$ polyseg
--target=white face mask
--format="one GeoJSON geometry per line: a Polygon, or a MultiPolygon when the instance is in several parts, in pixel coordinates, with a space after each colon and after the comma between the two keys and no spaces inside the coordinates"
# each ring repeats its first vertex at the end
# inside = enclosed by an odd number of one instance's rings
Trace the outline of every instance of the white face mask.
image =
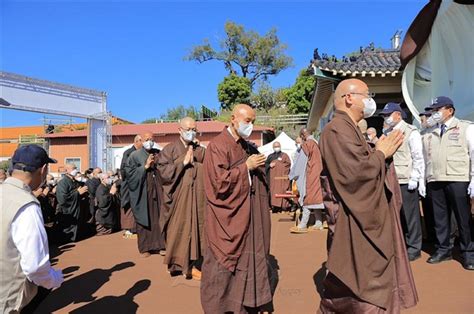
{"type": "Polygon", "coordinates": [[[426,127],[429,128],[430,128],[436,125],[436,121],[434,120],[433,116],[430,116],[426,121],[426,127]]]}
{"type": "Polygon", "coordinates": [[[187,130],[189,131],[183,131],[182,133],[182,137],[185,142],[189,143],[193,141],[195,141],[194,140],[196,136],[196,132],[192,130],[187,130]]]}
{"type": "Polygon", "coordinates": [[[384,121],[387,125],[391,127],[395,125],[394,121],[392,116],[387,116],[389,117],[384,117],[384,121]]]}
{"type": "Polygon", "coordinates": [[[276,147],[275,146],[274,151],[277,153],[281,152],[281,147],[276,147]]]}
{"type": "Polygon", "coordinates": [[[107,180],[106,178],[106,184],[108,185],[112,185],[113,183],[113,179],[112,178],[108,178],[107,180]]]}
{"type": "Polygon", "coordinates": [[[250,136],[253,130],[253,125],[254,124],[250,123],[239,122],[238,134],[243,138],[246,139],[250,136]]]}
{"type": "Polygon", "coordinates": [[[363,98],[364,108],[363,112],[364,114],[364,118],[368,118],[372,116],[375,112],[377,108],[377,107],[376,103],[373,98],[365,98],[364,100],[363,98]]]}
{"type": "Polygon", "coordinates": [[[438,111],[436,112],[434,112],[430,118],[434,118],[432,119],[437,123],[442,123],[443,121],[443,117],[444,119],[442,112],[438,111]]]}
{"type": "Polygon", "coordinates": [[[301,149],[301,144],[296,144],[297,149],[301,149]]]}
{"type": "Polygon", "coordinates": [[[74,177],[78,174],[78,170],[77,169],[73,169],[69,174],[74,177]]]}
{"type": "Polygon", "coordinates": [[[149,141],[145,141],[143,144],[143,148],[144,146],[145,150],[151,150],[153,148],[154,144],[155,143],[151,140],[147,140],[149,141]]]}

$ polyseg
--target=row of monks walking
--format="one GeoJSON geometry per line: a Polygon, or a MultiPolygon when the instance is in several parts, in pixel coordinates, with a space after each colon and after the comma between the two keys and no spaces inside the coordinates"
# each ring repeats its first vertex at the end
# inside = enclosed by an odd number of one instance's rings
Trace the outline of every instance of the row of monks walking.
{"type": "MultiPolygon", "coordinates": [[[[418,298],[410,263],[420,257],[422,238],[419,195],[423,197],[423,212],[436,241],[436,251],[427,262],[434,264],[451,259],[453,246],[450,227],[452,212],[457,223],[464,269],[474,271],[474,248],[472,240],[472,219],[469,202],[474,195],[473,170],[474,128],[471,123],[455,119],[455,105],[448,97],[437,97],[427,108],[422,132],[403,121],[404,113],[398,104],[389,103],[381,113],[385,120],[384,134],[378,139],[374,130],[361,130],[357,124],[376,113],[376,105],[366,84],[359,80],[349,79],[339,83],[334,96],[335,113],[317,141],[307,129],[301,130],[296,153],[292,158],[282,152],[280,143],[274,143],[274,153],[267,158],[249,140],[256,117],[253,109],[246,105],[235,105],[229,125],[205,147],[198,141],[196,123],[191,117],[180,120],[180,138],[158,151],[150,132],[136,136],[134,145],[123,155],[119,184],[108,174],[98,175],[99,186],[92,193],[90,187],[77,185],[73,179],[78,172],[69,164],[67,178],[58,183],[56,194],[63,220],[61,229],[76,239],[80,211],[77,204],[87,193],[91,211],[90,221],[94,221],[99,235],[113,232],[116,219],[112,204],[120,207],[121,222],[127,236],[136,233],[139,255],[145,257],[160,253],[171,276],[182,275],[189,279],[201,280],[201,303],[205,313],[248,313],[273,312],[273,295],[276,283],[270,256],[271,213],[296,207],[302,215],[290,232],[300,234],[328,227],[328,251],[324,289],[319,311],[323,313],[396,313],[416,305],[418,298]],[[315,224],[308,225],[313,215],[315,224]]],[[[20,270],[2,277],[0,308],[5,312],[21,311],[32,301],[34,291],[25,298],[22,293],[35,287],[58,288],[63,280],[60,271],[53,270],[44,259],[48,252],[43,237],[37,237],[34,244],[43,248],[34,258],[20,242],[25,236],[16,225],[30,206],[37,213],[37,200],[30,195],[44,181],[48,163],[56,162],[43,151],[23,147],[18,149],[12,160],[12,175],[0,187],[2,210],[7,219],[3,220],[1,247],[12,259],[0,263],[3,274],[6,266],[20,270]],[[37,261],[42,258],[42,276],[21,270],[26,255],[37,261]],[[7,283],[16,289],[5,289],[7,283]]],[[[42,235],[45,227],[30,221],[42,235]]]]}

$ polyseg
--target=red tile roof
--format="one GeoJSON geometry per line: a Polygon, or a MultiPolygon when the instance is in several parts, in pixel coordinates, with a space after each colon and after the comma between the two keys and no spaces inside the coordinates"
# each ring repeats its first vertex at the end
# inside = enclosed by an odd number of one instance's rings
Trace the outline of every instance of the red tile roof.
{"type": "MultiPolygon", "coordinates": [[[[112,125],[112,136],[121,136],[141,134],[148,131],[153,132],[153,134],[158,134],[162,135],[167,134],[178,134],[179,123],[176,122],[172,123],[142,124],[112,125]]],[[[229,124],[220,121],[197,121],[197,128],[199,133],[219,133],[229,124]]],[[[81,130],[79,131],[63,132],[51,134],[46,134],[44,138],[55,138],[78,137],[87,137],[87,130],[81,130]]],[[[273,131],[273,128],[262,126],[255,126],[253,130],[260,131],[273,131]]]]}

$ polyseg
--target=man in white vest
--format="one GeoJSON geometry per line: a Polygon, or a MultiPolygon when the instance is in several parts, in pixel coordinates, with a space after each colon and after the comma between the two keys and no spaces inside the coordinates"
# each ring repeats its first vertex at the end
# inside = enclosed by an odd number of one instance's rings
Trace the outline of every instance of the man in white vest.
{"type": "Polygon", "coordinates": [[[0,313],[9,313],[34,312],[32,305],[39,305],[40,301],[36,295],[44,297],[44,294],[38,294],[38,286],[49,289],[60,287],[64,279],[61,271],[57,271],[52,268],[49,260],[48,239],[44,228],[42,215],[39,201],[31,193],[44,183],[48,170],[48,163],[57,163],[54,159],[49,158],[45,150],[38,145],[26,145],[17,149],[12,158],[11,164],[12,174],[0,187],[0,199],[2,219],[0,221],[0,275],[0,313]]]}
{"type": "Polygon", "coordinates": [[[459,233],[461,251],[463,259],[463,267],[468,270],[474,270],[474,244],[471,233],[472,221],[470,209],[470,198],[474,198],[474,126],[472,122],[460,120],[454,117],[455,109],[453,101],[447,97],[441,96],[433,99],[432,105],[424,109],[431,110],[433,119],[437,124],[430,129],[424,139],[426,147],[426,177],[428,184],[428,192],[432,201],[437,242],[437,251],[426,262],[433,264],[452,259],[452,246],[450,242],[450,211],[453,210],[457,221],[459,233]]]}
{"type": "Polygon", "coordinates": [[[424,163],[422,142],[420,133],[416,127],[405,122],[406,114],[398,103],[388,103],[380,113],[388,129],[386,130],[387,134],[395,130],[401,131],[404,135],[404,141],[393,156],[394,163],[396,172],[400,186],[403,204],[401,214],[401,220],[406,242],[409,261],[413,261],[421,257],[422,235],[421,220],[419,202],[419,194],[424,197],[425,196],[424,181],[425,164],[424,163]]]}

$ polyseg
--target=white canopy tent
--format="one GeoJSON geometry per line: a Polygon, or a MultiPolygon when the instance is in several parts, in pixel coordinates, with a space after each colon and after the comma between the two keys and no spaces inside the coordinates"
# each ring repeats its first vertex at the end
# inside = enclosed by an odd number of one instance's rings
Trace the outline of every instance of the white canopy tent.
{"type": "Polygon", "coordinates": [[[296,151],[296,142],[291,138],[284,132],[282,132],[279,136],[272,141],[258,148],[259,152],[263,154],[268,157],[270,154],[274,152],[273,149],[273,143],[277,141],[281,144],[282,152],[287,153],[293,163],[293,157],[296,151]]]}
{"type": "MultiPolygon", "coordinates": [[[[120,147],[112,148],[112,160],[113,166],[112,164],[112,169],[115,169],[120,168],[124,152],[133,146],[133,144],[128,145],[123,147],[120,147]]],[[[162,150],[162,147],[155,143],[153,148],[157,149],[162,150]]]]}

